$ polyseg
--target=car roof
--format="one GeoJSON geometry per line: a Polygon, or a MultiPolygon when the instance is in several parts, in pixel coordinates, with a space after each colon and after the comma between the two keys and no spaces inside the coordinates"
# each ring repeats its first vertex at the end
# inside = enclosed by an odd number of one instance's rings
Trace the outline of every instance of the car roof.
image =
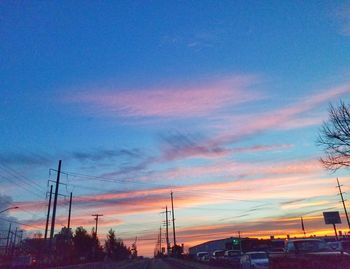
{"type": "Polygon", "coordinates": [[[252,252],[248,252],[244,253],[249,255],[250,254],[259,254],[264,253],[262,254],[267,254],[267,252],[263,251],[250,251],[252,252]]]}
{"type": "Polygon", "coordinates": [[[311,241],[324,242],[324,240],[320,239],[310,239],[304,238],[306,239],[290,239],[286,242],[300,242],[311,241]]]}

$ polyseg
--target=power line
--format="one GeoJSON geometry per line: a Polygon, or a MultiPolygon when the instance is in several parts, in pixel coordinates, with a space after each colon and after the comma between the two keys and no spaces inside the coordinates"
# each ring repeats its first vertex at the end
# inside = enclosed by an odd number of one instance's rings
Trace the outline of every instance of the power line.
{"type": "Polygon", "coordinates": [[[36,226],[28,224],[27,224],[20,222],[12,220],[10,220],[3,218],[0,217],[0,220],[6,221],[10,223],[14,223],[16,224],[25,226],[30,227],[37,229],[40,229],[41,231],[42,227],[40,227],[36,226]]]}
{"type": "Polygon", "coordinates": [[[43,190],[42,186],[34,181],[28,178],[19,172],[10,167],[10,166],[0,163],[0,166],[2,166],[2,169],[5,169],[13,173],[14,174],[15,174],[21,178],[22,178],[22,180],[27,182],[27,184],[29,184],[33,185],[40,190],[43,190]]]}
{"type": "Polygon", "coordinates": [[[100,176],[95,176],[78,173],[73,172],[69,172],[65,171],[64,173],[71,176],[76,177],[84,178],[88,178],[92,180],[96,180],[110,182],[130,183],[134,184],[147,185],[153,185],[166,188],[169,188],[169,185],[164,185],[156,183],[149,182],[145,182],[130,180],[125,180],[113,178],[106,177],[100,176]]]}
{"type": "Polygon", "coordinates": [[[0,177],[8,181],[9,183],[14,184],[20,188],[21,188],[40,198],[42,198],[42,195],[37,192],[34,191],[25,186],[22,185],[17,182],[12,180],[9,178],[5,176],[0,174],[0,177]]]}

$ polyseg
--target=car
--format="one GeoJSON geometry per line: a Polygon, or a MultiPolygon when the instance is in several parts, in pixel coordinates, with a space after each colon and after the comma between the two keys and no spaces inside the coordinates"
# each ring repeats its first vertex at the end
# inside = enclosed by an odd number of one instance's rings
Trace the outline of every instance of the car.
{"type": "Polygon", "coordinates": [[[339,241],[327,242],[327,245],[333,250],[338,251],[342,251],[350,253],[350,241],[348,240],[346,241],[339,241]]]}
{"type": "Polygon", "coordinates": [[[224,258],[225,250],[216,250],[212,252],[211,261],[212,262],[217,264],[223,262],[224,260],[224,258]]]}
{"type": "Polygon", "coordinates": [[[267,253],[263,251],[257,251],[253,252],[247,252],[244,254],[242,256],[240,260],[240,268],[243,269],[268,269],[269,267],[269,259],[267,253]]]}
{"type": "Polygon", "coordinates": [[[350,255],[345,252],[332,250],[329,246],[324,240],[316,239],[293,239],[287,241],[286,244],[285,253],[275,254],[270,254],[269,259],[269,263],[270,269],[285,269],[296,268],[319,269],[324,268],[329,269],[333,268],[350,269],[350,255]]]}
{"type": "Polygon", "coordinates": [[[209,257],[209,253],[207,252],[199,252],[195,254],[197,255],[196,256],[195,258],[197,261],[208,262],[210,258],[209,257]]]}
{"type": "Polygon", "coordinates": [[[239,267],[240,263],[240,260],[242,255],[241,251],[237,250],[227,250],[226,252],[225,250],[224,259],[226,264],[232,265],[236,267],[239,267]]]}

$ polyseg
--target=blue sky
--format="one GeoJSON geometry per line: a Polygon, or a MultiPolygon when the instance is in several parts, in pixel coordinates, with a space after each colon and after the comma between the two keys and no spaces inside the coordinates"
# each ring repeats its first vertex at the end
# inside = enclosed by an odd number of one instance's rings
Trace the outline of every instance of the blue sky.
{"type": "MultiPolygon", "coordinates": [[[[73,191],[77,201],[75,225],[93,226],[93,210],[104,212],[106,222],[101,222],[101,235],[110,228],[116,229],[125,240],[136,235],[153,238],[161,221],[160,211],[169,201],[169,193],[172,188],[178,199],[178,219],[180,241],[190,244],[217,236],[226,236],[238,229],[258,235],[297,233],[300,225],[293,217],[310,214],[310,229],[315,232],[328,229],[317,217],[323,209],[339,206],[333,185],[335,176],[342,176],[346,189],[347,173],[342,171],[333,176],[317,163],[322,153],[315,143],[322,121],[326,121],[329,102],[349,101],[350,23],[350,2],[346,1],[218,1],[132,1],[104,2],[82,1],[18,2],[2,1],[0,5],[0,123],[2,127],[0,135],[0,179],[3,199],[9,196],[21,209],[10,213],[20,221],[42,227],[42,219],[45,214],[45,195],[50,168],[56,168],[59,159],[63,160],[63,170],[70,174],[63,179],[68,186],[65,192],[73,191]],[[283,225],[266,228],[266,219],[283,225]],[[242,217],[240,210],[255,212],[242,217]],[[186,237],[187,233],[197,233],[197,237],[186,237]],[[240,200],[237,208],[230,199],[240,200]],[[139,229],[140,215],[144,224],[139,229]],[[200,223],[205,226],[195,232],[200,223]]],[[[64,226],[66,207],[64,202],[59,215],[64,226]]],[[[146,254],[153,250],[153,242],[142,245],[146,254]]]]}

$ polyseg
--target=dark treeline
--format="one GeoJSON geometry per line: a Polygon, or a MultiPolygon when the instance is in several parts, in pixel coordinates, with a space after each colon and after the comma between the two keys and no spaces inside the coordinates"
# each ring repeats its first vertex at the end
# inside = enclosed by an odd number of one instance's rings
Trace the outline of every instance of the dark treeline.
{"type": "Polygon", "coordinates": [[[108,233],[103,246],[93,229],[91,233],[89,233],[82,227],[78,227],[74,232],[70,229],[64,227],[58,234],[56,234],[53,241],[45,240],[39,235],[32,238],[23,240],[15,256],[27,255],[31,255],[41,269],[46,266],[61,265],[68,265],[82,263],[104,261],[118,261],[130,258],[137,257],[137,251],[134,245],[132,249],[131,249],[126,246],[121,239],[116,237],[115,232],[111,229],[108,233]]]}

